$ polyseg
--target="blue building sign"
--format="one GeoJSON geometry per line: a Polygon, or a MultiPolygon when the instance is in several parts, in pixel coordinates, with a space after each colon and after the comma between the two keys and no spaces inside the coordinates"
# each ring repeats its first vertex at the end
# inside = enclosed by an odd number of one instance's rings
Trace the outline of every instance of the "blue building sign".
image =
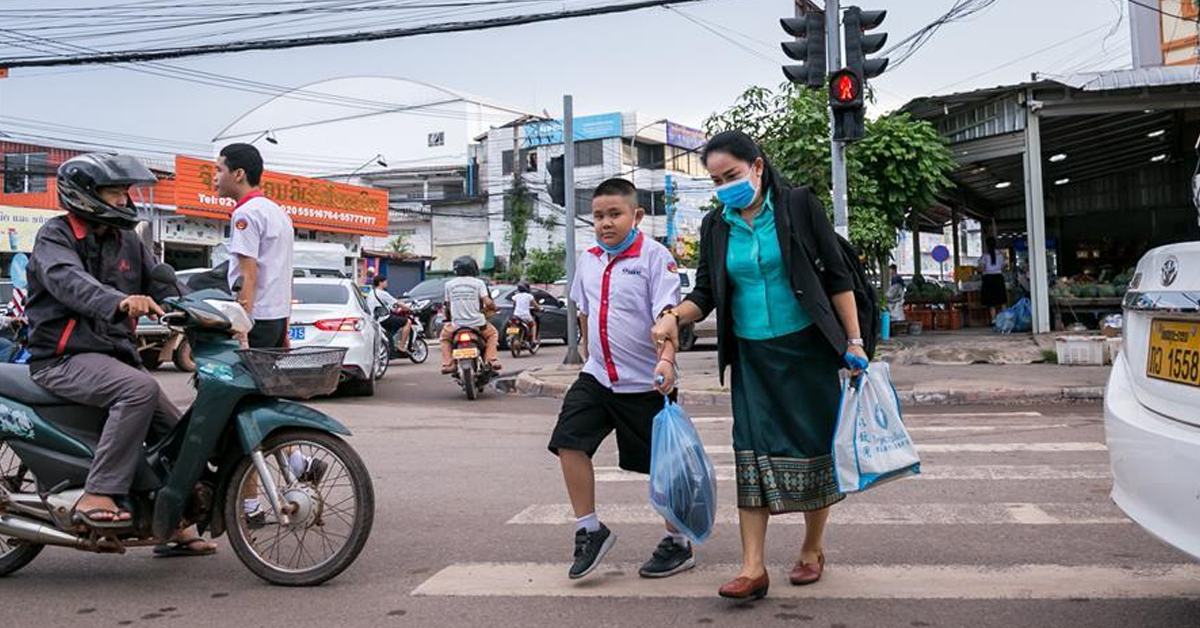
{"type": "MultiPolygon", "coordinates": [[[[621,112],[580,117],[574,118],[574,141],[585,141],[622,136],[623,121],[621,112]]],[[[525,146],[538,146],[559,144],[563,142],[562,124],[560,120],[531,123],[525,126],[525,146]]]]}

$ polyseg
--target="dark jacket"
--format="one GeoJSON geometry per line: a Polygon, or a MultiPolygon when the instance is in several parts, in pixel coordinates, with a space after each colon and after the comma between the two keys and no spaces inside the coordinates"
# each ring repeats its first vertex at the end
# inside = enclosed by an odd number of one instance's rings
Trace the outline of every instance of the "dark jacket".
{"type": "MultiPolygon", "coordinates": [[[[772,190],[777,233],[784,262],[794,294],[831,346],[841,356],[847,349],[847,336],[832,306],[830,295],[853,290],[853,278],[842,257],[836,234],[819,200],[810,188],[781,188],[772,190]]],[[[718,362],[719,376],[723,384],[726,366],[735,362],[737,345],[732,323],[732,286],[727,273],[726,264],[730,226],[723,218],[722,211],[719,207],[704,218],[701,228],[700,253],[694,288],[685,300],[693,302],[706,317],[715,309],[718,317],[718,362]]]]}
{"type": "Polygon", "coordinates": [[[87,222],[70,214],[50,219],[38,231],[28,269],[29,292],[26,313],[31,325],[29,344],[31,371],[36,371],[51,365],[63,356],[85,353],[100,353],[110,355],[133,366],[140,366],[135,337],[135,322],[118,309],[124,297],[135,294],[148,295],[158,299],[176,294],[172,287],[151,282],[150,271],[157,263],[152,254],[133,232],[113,229],[99,237],[87,222]]]}

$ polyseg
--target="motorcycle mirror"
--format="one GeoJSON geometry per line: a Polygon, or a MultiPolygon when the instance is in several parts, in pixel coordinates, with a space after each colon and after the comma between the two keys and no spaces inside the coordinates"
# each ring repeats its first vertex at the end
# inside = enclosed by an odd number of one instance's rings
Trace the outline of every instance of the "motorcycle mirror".
{"type": "Polygon", "coordinates": [[[170,265],[163,263],[155,266],[151,271],[150,275],[152,280],[158,283],[173,285],[177,283],[177,279],[175,271],[170,265]]]}

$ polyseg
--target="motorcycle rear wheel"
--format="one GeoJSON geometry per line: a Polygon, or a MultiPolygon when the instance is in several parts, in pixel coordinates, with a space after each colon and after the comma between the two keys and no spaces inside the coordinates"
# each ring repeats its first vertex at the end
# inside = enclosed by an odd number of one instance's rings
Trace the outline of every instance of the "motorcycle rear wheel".
{"type": "Polygon", "coordinates": [[[338,436],[313,430],[284,430],[270,435],[260,446],[278,488],[286,497],[296,495],[289,503],[307,505],[297,516],[304,518],[285,527],[279,523],[266,498],[250,457],[243,458],[234,471],[224,505],[230,545],[238,558],[250,571],[269,583],[284,586],[315,586],[336,577],[352,564],[365,546],[373,525],[375,498],[369,472],[353,448],[338,436]],[[292,453],[323,462],[326,468],[318,480],[300,478],[290,483],[283,468],[292,453]],[[243,495],[257,495],[264,517],[256,523],[245,511],[243,495]]]}
{"type": "MultiPolygon", "coordinates": [[[[0,483],[6,491],[29,492],[35,490],[33,476],[28,470],[22,469],[22,463],[13,450],[0,440],[0,483]]],[[[16,539],[0,537],[0,577],[12,574],[26,566],[36,558],[45,547],[42,545],[29,543],[16,539]]]]}
{"type": "Polygon", "coordinates": [[[523,348],[523,342],[519,336],[509,336],[508,343],[512,356],[515,358],[519,358],[523,348]]]}
{"type": "Polygon", "coordinates": [[[473,367],[460,370],[461,382],[467,397],[471,401],[477,400],[478,392],[475,381],[476,373],[473,367]]]}
{"type": "Polygon", "coordinates": [[[416,337],[414,333],[414,337],[410,339],[408,355],[413,364],[421,364],[425,362],[428,356],[428,346],[423,338],[416,337]]]}

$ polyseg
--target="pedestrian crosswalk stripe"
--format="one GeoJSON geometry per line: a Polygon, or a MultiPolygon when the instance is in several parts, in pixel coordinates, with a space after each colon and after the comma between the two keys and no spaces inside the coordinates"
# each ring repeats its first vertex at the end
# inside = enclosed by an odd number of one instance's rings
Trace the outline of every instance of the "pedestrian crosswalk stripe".
{"type": "MultiPolygon", "coordinates": [[[[980,433],[1035,430],[1066,429],[1074,426],[1067,423],[1045,423],[1015,424],[1009,423],[1007,424],[979,425],[932,425],[928,426],[922,425],[915,426],[907,424],[906,429],[911,433],[936,433],[975,432],[980,433]]],[[[691,419],[695,425],[718,424],[730,423],[731,419],[724,417],[703,417],[691,419]]]]}
{"type": "MultiPolygon", "coordinates": [[[[918,440],[916,446],[919,453],[1018,453],[1022,452],[1043,453],[1084,452],[1107,452],[1106,444],[1098,442],[1035,442],[1013,443],[923,443],[918,440]]],[[[732,456],[734,447],[728,445],[709,445],[704,448],[711,455],[732,456]]]]}
{"type": "MultiPolygon", "coordinates": [[[[906,422],[913,419],[990,419],[1041,418],[1045,416],[1039,412],[987,412],[983,413],[949,413],[945,414],[929,413],[904,413],[903,417],[906,422]]],[[[710,424],[729,423],[733,420],[731,416],[693,416],[691,418],[694,424],[710,424]]]]}
{"type": "MultiPolygon", "coordinates": [[[[1104,464],[1050,465],[935,465],[926,463],[922,467],[922,473],[910,479],[921,481],[950,481],[957,480],[980,481],[1052,481],[1075,480],[1110,480],[1111,476],[1109,465],[1104,464]]],[[[614,466],[596,466],[595,471],[596,483],[645,482],[647,475],[626,471],[614,466]]],[[[714,468],[718,481],[731,481],[735,479],[736,467],[730,464],[715,464],[714,468]]]]}
{"type": "MultiPolygon", "coordinates": [[[[1192,563],[1147,565],[1127,570],[1118,565],[1066,565],[1032,564],[1004,566],[992,565],[838,565],[835,556],[819,584],[806,587],[787,586],[785,565],[772,565],[769,572],[778,580],[770,590],[770,598],[847,599],[1040,600],[1099,599],[1200,598],[1200,566],[1192,563]]],[[[737,565],[701,565],[690,571],[669,578],[650,581],[638,577],[635,564],[602,564],[594,574],[580,581],[568,580],[566,563],[460,563],[447,566],[413,590],[414,596],[499,597],[679,598],[716,598],[717,587],[738,572],[737,565]]]]}
{"type": "MultiPolygon", "coordinates": [[[[1115,506],[1107,502],[1089,503],[882,503],[847,501],[834,507],[831,516],[834,524],[843,525],[1121,525],[1131,523],[1115,506]]],[[[554,525],[574,523],[575,518],[570,504],[530,505],[506,522],[511,525],[554,525]]],[[[613,504],[598,508],[597,513],[608,524],[662,524],[662,519],[649,504],[613,504]]],[[[720,504],[717,509],[716,522],[720,524],[736,524],[739,518],[734,504],[720,504]]],[[[803,524],[803,518],[798,516],[788,517],[777,517],[780,524],[803,524]]]]}

